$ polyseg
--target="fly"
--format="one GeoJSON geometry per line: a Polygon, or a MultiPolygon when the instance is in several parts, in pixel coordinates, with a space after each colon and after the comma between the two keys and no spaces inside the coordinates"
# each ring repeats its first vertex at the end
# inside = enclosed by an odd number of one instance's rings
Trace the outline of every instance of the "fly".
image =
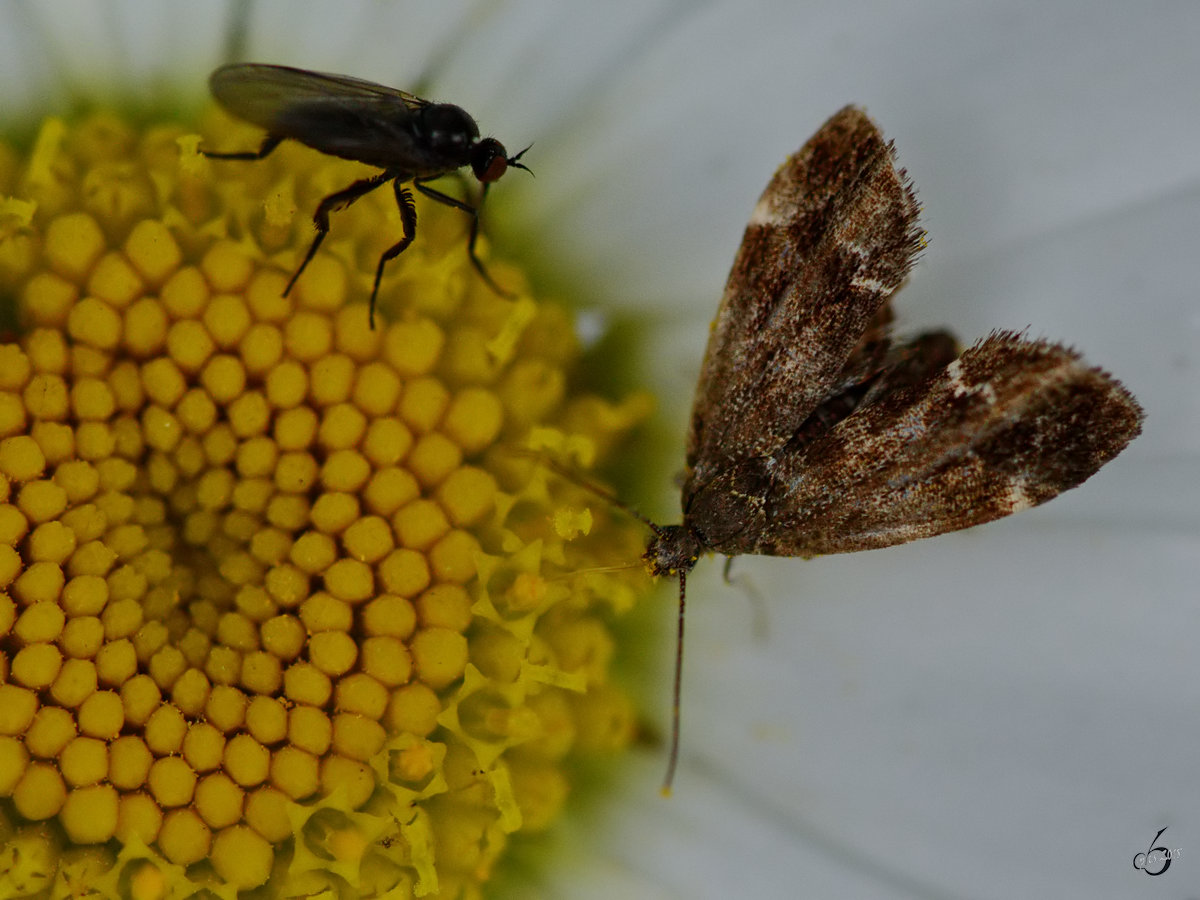
{"type": "Polygon", "coordinates": [[[330,212],[345,207],[375,189],[391,181],[397,199],[403,231],[402,239],[383,253],[377,267],[369,304],[369,323],[373,330],[375,304],[385,264],[403,252],[415,237],[417,217],[413,197],[406,184],[431,199],[471,215],[468,255],[476,271],[496,293],[507,295],[493,280],[474,251],[479,229],[479,212],[489,187],[511,167],[530,170],[518,161],[528,148],[510,157],[502,144],[492,137],[481,138],[474,119],[457,105],[432,102],[403,91],[348,76],[267,64],[229,64],[214,70],[209,81],[213,96],[229,114],[266,130],[267,134],[257,151],[227,153],[202,151],[209,158],[231,160],[262,160],[284,140],[293,139],[319,152],[381,168],[380,174],[359,180],[321,200],[312,218],[317,232],[304,258],[282,293],[287,296],[328,233],[330,212]],[[483,188],[478,203],[474,206],[428,186],[429,182],[453,172],[468,165],[483,188]]]}

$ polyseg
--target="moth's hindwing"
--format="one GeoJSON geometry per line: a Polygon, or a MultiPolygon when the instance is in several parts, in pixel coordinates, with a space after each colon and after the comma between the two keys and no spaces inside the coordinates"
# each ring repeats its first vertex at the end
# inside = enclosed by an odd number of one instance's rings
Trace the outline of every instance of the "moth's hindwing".
{"type": "Polygon", "coordinates": [[[900,388],[864,405],[809,444],[779,453],[771,461],[765,499],[766,517],[753,552],[781,555],[810,555],[847,552],[887,546],[980,524],[1044,502],[1086,480],[1141,432],[1142,411],[1129,392],[1108,374],[1083,362],[1078,354],[1062,346],[1002,333],[984,339],[922,383],[900,388]]]}

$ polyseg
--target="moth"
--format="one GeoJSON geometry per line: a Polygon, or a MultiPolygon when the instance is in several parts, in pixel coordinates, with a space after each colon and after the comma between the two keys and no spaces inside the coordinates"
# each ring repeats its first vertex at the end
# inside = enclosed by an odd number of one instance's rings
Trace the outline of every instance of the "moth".
{"type": "Polygon", "coordinates": [[[996,331],[960,354],[953,336],[939,329],[902,340],[891,336],[892,300],[926,243],[913,186],[896,164],[893,147],[860,108],[845,107],[777,170],[752,212],[715,318],[697,386],[687,439],[681,524],[662,526],[638,516],[654,532],[642,559],[651,575],[679,578],[679,609],[671,741],[664,793],[671,787],[678,756],[686,577],[702,554],[810,557],[880,548],[978,525],[1045,502],[1089,478],[1140,433],[1144,412],[1122,384],[1064,345],[996,331]]]}
{"type": "Polygon", "coordinates": [[[202,151],[208,158],[228,160],[261,160],[288,138],[323,153],[381,168],[380,174],[359,180],[321,200],[313,217],[316,234],[305,256],[283,290],[286,297],[328,233],[330,212],[346,207],[387,182],[392,182],[403,227],[402,239],[383,253],[378,263],[369,303],[369,323],[373,330],[376,298],[386,263],[404,251],[415,237],[417,217],[413,197],[405,184],[436,201],[471,215],[468,255],[475,270],[495,292],[506,294],[492,279],[475,252],[479,226],[479,212],[489,187],[511,168],[529,169],[519,161],[528,148],[510,157],[498,139],[481,137],[476,121],[459,106],[428,101],[407,92],[349,76],[322,73],[284,66],[246,63],[224,65],[213,72],[208,82],[214,98],[231,115],[267,130],[267,134],[257,151],[237,152],[202,151]],[[468,166],[482,186],[480,201],[474,206],[431,187],[427,183],[468,166]]]}

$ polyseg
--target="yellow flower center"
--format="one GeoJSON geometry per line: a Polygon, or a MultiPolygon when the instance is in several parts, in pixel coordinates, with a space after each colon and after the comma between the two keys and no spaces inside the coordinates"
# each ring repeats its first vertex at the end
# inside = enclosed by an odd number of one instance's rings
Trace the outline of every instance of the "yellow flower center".
{"type": "MultiPolygon", "coordinates": [[[[281,292],[312,237],[309,216],[320,198],[364,175],[361,167],[287,144],[264,162],[211,162],[197,153],[199,139],[172,125],[137,131],[113,116],[95,116],[73,127],[48,119],[27,159],[0,146],[0,299],[17,333],[0,346],[0,896],[71,892],[146,898],[188,895],[202,885],[248,888],[270,881],[285,897],[349,890],[357,896],[476,896],[514,832],[543,830],[562,808],[571,760],[624,747],[633,731],[629,700],[609,685],[610,622],[630,609],[643,585],[640,572],[572,572],[639,557],[640,528],[617,520],[518,448],[544,449],[586,463],[646,413],[643,397],[615,405],[568,388],[578,346],[561,308],[493,294],[468,265],[462,213],[422,203],[417,240],[387,270],[373,332],[365,308],[378,256],[401,230],[391,193],[381,191],[334,215],[330,235],[288,297],[281,292]]],[[[206,127],[204,147],[254,147],[259,136],[214,118],[206,127]]],[[[520,272],[490,261],[506,285],[521,282],[520,272]]]]}

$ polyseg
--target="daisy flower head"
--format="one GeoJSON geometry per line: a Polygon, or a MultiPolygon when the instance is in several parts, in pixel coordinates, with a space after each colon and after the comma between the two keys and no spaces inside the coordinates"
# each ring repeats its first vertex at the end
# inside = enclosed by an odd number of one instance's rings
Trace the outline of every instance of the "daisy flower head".
{"type": "Polygon", "coordinates": [[[637,557],[640,530],[584,503],[582,490],[538,465],[538,454],[553,454],[586,468],[604,459],[648,410],[644,394],[614,403],[578,388],[580,345],[564,307],[535,301],[517,269],[498,258],[476,271],[462,245],[467,219],[459,210],[406,195],[365,197],[337,215],[337,232],[315,254],[308,220],[315,203],[362,175],[363,166],[292,146],[257,162],[209,159],[200,149],[250,145],[262,135],[213,111],[189,125],[96,111],[42,119],[28,144],[4,147],[6,204],[0,268],[12,334],[0,348],[0,522],[0,780],[5,894],[98,890],[103,896],[174,896],[265,887],[285,895],[330,891],[356,896],[477,896],[513,835],[544,831],[560,814],[575,768],[625,747],[634,733],[631,700],[612,683],[613,624],[632,610],[646,580],[637,570],[596,571],[598,565],[637,557]],[[381,254],[394,243],[407,205],[421,220],[420,238],[381,292],[377,325],[367,313],[381,254]]]}

